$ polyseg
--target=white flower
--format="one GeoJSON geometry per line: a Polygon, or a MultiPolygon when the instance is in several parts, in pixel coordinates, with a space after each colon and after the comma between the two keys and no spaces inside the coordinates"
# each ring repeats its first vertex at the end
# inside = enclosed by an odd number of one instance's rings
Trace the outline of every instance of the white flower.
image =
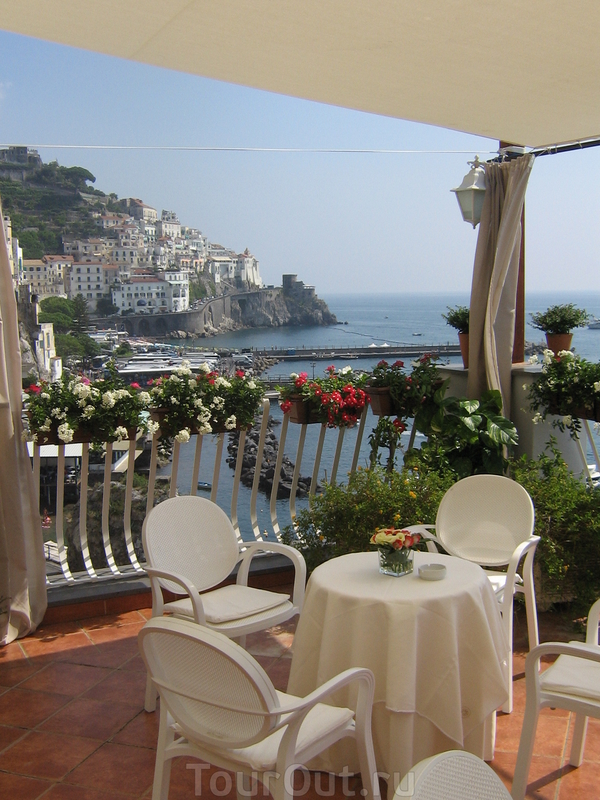
{"type": "Polygon", "coordinates": [[[248,388],[252,389],[252,390],[256,388],[256,384],[254,380],[249,380],[247,383],[248,388]]]}
{"type": "Polygon", "coordinates": [[[117,439],[117,441],[121,441],[128,438],[128,432],[126,428],[122,426],[118,426],[115,430],[115,435],[117,439]]]}
{"type": "Polygon", "coordinates": [[[51,399],[50,398],[50,394],[46,392],[41,392],[40,395],[41,398],[47,400],[51,399]]]}
{"type": "Polygon", "coordinates": [[[208,434],[212,432],[212,428],[210,424],[207,423],[209,422],[202,422],[198,427],[199,433],[202,434],[208,434]]]}
{"type": "Polygon", "coordinates": [[[218,387],[230,388],[231,387],[231,383],[224,378],[220,376],[215,379],[215,386],[218,387]]]}
{"type": "Polygon", "coordinates": [[[566,416],[563,416],[562,421],[565,427],[569,427],[571,426],[573,421],[572,416],[568,415],[564,415],[566,416]]]}
{"type": "Polygon", "coordinates": [[[197,418],[199,422],[205,425],[209,424],[211,419],[212,414],[209,409],[203,409],[197,418]]]}
{"type": "Polygon", "coordinates": [[[348,365],[340,369],[339,372],[340,375],[345,375],[351,372],[352,372],[352,367],[348,365]]]}
{"type": "Polygon", "coordinates": [[[148,405],[150,404],[152,399],[150,393],[146,391],[140,391],[138,396],[140,401],[143,405],[148,405]]]}
{"type": "Polygon", "coordinates": [[[187,443],[190,439],[191,433],[189,428],[185,428],[181,430],[175,435],[175,440],[180,443],[187,443]]]}
{"type": "Polygon", "coordinates": [[[158,422],[154,420],[149,420],[147,423],[147,428],[148,432],[152,437],[156,434],[160,427],[158,422]]]}
{"type": "Polygon", "coordinates": [[[81,398],[86,398],[91,395],[92,391],[89,385],[84,383],[78,383],[73,386],[73,393],[76,397],[81,398]]]}
{"type": "Polygon", "coordinates": [[[600,381],[598,381],[594,383],[593,386],[595,392],[600,392],[600,381]]]}
{"type": "Polygon", "coordinates": [[[528,384],[523,384],[522,387],[524,391],[527,391],[528,389],[528,384]]]}
{"type": "Polygon", "coordinates": [[[108,391],[102,394],[102,405],[106,408],[110,408],[114,407],[116,401],[114,393],[110,391],[108,391]]]}
{"type": "Polygon", "coordinates": [[[211,368],[207,362],[203,362],[199,367],[199,371],[205,374],[209,373],[211,370],[211,368]]]}
{"type": "Polygon", "coordinates": [[[188,380],[188,385],[190,389],[194,389],[196,386],[196,380],[193,378],[188,380]]]}
{"type": "Polygon", "coordinates": [[[211,408],[212,407],[219,411],[224,409],[225,401],[225,399],[221,396],[215,396],[211,404],[211,408]]]}
{"type": "Polygon", "coordinates": [[[237,422],[236,424],[236,419],[235,415],[232,415],[226,419],[225,422],[225,427],[227,430],[231,430],[235,429],[237,422]]]}
{"type": "Polygon", "coordinates": [[[172,396],[171,395],[170,400],[171,404],[175,405],[179,405],[179,401],[176,397],[172,396]]]}
{"type": "Polygon", "coordinates": [[[66,413],[61,410],[61,409],[57,407],[53,409],[52,409],[50,413],[50,414],[58,420],[67,418],[66,417],[66,413]]]}
{"type": "Polygon", "coordinates": [[[532,419],[533,424],[537,424],[541,422],[542,420],[542,416],[539,412],[535,414],[532,419]]]}
{"type": "Polygon", "coordinates": [[[58,436],[64,443],[68,443],[72,441],[74,433],[72,428],[66,423],[62,423],[58,428],[58,436]]]}
{"type": "Polygon", "coordinates": [[[535,364],[539,363],[539,359],[537,355],[533,354],[535,355],[530,356],[528,360],[530,364],[535,364]]]}
{"type": "Polygon", "coordinates": [[[42,432],[47,432],[50,430],[52,423],[51,419],[47,417],[45,420],[44,425],[40,426],[39,429],[42,432]]]}
{"type": "Polygon", "coordinates": [[[297,379],[300,376],[297,373],[293,372],[294,373],[290,373],[290,378],[293,380],[297,379]]]}
{"type": "Polygon", "coordinates": [[[180,383],[181,381],[181,380],[177,374],[173,373],[170,377],[170,381],[174,382],[175,383],[180,383]]]}
{"type": "Polygon", "coordinates": [[[545,349],[543,352],[543,358],[544,364],[548,365],[552,363],[554,359],[554,353],[553,351],[549,349],[545,349]]]}
{"type": "Polygon", "coordinates": [[[573,352],[568,350],[563,350],[558,352],[558,357],[565,360],[573,360],[575,357],[573,352]]]}
{"type": "Polygon", "coordinates": [[[202,399],[200,398],[196,398],[194,401],[194,406],[201,409],[204,408],[202,399]]]}
{"type": "Polygon", "coordinates": [[[83,416],[87,419],[91,418],[91,417],[95,412],[94,406],[91,405],[87,405],[83,410],[83,416]]]}

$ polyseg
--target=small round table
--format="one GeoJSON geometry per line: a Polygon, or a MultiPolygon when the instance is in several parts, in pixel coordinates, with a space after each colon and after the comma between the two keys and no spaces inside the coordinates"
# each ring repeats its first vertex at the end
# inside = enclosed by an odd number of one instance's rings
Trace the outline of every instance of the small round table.
{"type": "MultiPolygon", "coordinates": [[[[476,564],[453,557],[414,552],[414,573],[398,577],[379,574],[377,552],[348,555],[323,563],[312,574],[295,636],[288,692],[302,697],[343,670],[352,667],[367,667],[374,672],[376,684],[373,717],[373,734],[378,768],[387,780],[391,793],[414,764],[426,757],[448,749],[463,748],[489,760],[493,755],[495,711],[507,698],[505,672],[509,649],[501,622],[499,606],[485,572],[476,564]],[[418,577],[418,565],[443,562],[448,571],[442,581],[425,581],[418,577]]],[[[359,771],[353,746],[342,741],[311,764],[311,768],[339,773],[359,771]]],[[[353,689],[340,691],[333,699],[337,705],[354,707],[353,689]]]]}

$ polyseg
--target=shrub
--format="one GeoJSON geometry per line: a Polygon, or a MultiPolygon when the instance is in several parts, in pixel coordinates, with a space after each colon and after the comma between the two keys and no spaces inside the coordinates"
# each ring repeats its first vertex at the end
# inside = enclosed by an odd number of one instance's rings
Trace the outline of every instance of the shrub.
{"type": "Polygon", "coordinates": [[[326,484],[321,495],[312,498],[310,508],[300,511],[296,519],[296,529],[289,527],[284,530],[282,537],[283,541],[296,547],[304,555],[309,571],[325,561],[348,553],[369,551],[369,538],[377,528],[393,527],[397,528],[413,524],[434,522],[439,504],[445,492],[456,481],[456,476],[449,471],[441,473],[404,468],[399,472],[388,473],[379,467],[369,470],[360,469],[350,476],[347,485],[326,484]]]}
{"type": "Polygon", "coordinates": [[[551,439],[546,452],[537,459],[529,459],[525,456],[511,463],[511,474],[531,495],[535,508],[535,533],[541,537],[536,553],[536,564],[540,566],[542,585],[535,588],[550,600],[573,600],[583,612],[600,596],[600,491],[589,487],[570,472],[558,448],[555,439],[551,439]]]}
{"type": "Polygon", "coordinates": [[[452,307],[448,306],[448,314],[442,314],[442,317],[446,320],[447,324],[455,329],[460,333],[469,333],[469,317],[470,311],[468,307],[459,305],[459,306],[452,307]]]}
{"type": "Polygon", "coordinates": [[[575,328],[585,326],[589,319],[588,313],[584,310],[576,308],[574,304],[560,304],[551,306],[545,311],[531,314],[531,326],[546,333],[555,334],[568,334],[575,328]]]}

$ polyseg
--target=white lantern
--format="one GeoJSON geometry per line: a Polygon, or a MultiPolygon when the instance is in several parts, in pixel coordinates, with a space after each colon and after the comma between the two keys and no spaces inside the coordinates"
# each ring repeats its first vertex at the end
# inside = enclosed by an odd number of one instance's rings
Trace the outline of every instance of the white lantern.
{"type": "Polygon", "coordinates": [[[469,173],[465,176],[460,186],[452,190],[456,195],[464,221],[472,223],[474,229],[480,221],[484,198],[486,189],[485,182],[485,170],[477,156],[474,161],[468,162],[471,166],[469,173]]]}

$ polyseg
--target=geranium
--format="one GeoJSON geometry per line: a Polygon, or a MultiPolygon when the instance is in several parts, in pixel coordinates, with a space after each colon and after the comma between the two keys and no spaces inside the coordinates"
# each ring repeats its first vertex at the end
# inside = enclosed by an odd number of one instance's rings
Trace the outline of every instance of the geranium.
{"type": "Polygon", "coordinates": [[[590,362],[569,351],[561,351],[555,355],[552,350],[546,349],[543,354],[541,374],[529,387],[529,399],[531,409],[536,412],[534,422],[545,420],[548,414],[557,415],[552,424],[563,432],[566,428],[574,438],[580,429],[582,418],[595,419],[597,400],[600,388],[600,364],[590,362]]]}
{"type": "Polygon", "coordinates": [[[113,368],[109,367],[107,378],[92,382],[84,376],[70,376],[65,374],[60,380],[52,383],[42,381],[29,387],[25,392],[25,408],[27,413],[30,439],[37,442],[59,440],[64,443],[72,442],[76,435],[95,444],[122,440],[128,438],[131,430],[145,429],[147,414],[143,414],[150,402],[149,394],[124,384],[113,368]]]}
{"type": "Polygon", "coordinates": [[[248,427],[252,424],[265,391],[260,383],[248,377],[239,369],[232,378],[226,378],[210,368],[202,368],[197,376],[193,374],[187,361],[172,373],[155,381],[150,393],[155,411],[160,417],[160,430],[164,436],[173,437],[180,442],[188,441],[191,433],[207,434],[224,430],[248,427]]]}
{"type": "Polygon", "coordinates": [[[309,403],[318,421],[326,424],[330,427],[351,427],[357,423],[368,401],[364,388],[367,379],[367,375],[355,373],[349,366],[336,370],[335,366],[326,367],[324,378],[308,379],[307,373],[292,373],[290,385],[277,387],[280,393],[282,412],[287,413],[292,409],[292,400],[299,398],[309,403]]]}

